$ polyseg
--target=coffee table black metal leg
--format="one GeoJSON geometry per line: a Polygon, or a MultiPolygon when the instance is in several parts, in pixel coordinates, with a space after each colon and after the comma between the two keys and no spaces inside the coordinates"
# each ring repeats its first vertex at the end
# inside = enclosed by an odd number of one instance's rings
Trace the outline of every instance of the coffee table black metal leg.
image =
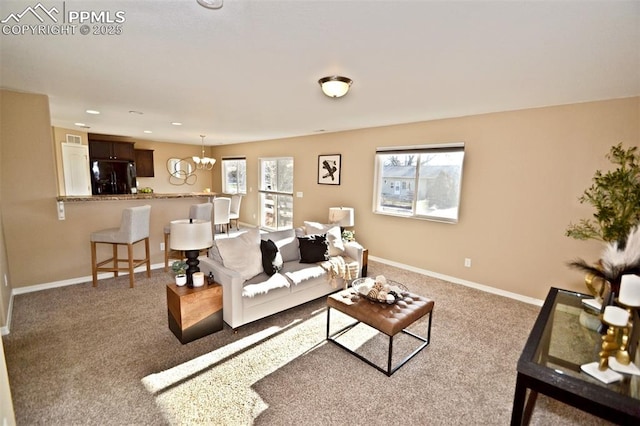
{"type": "Polygon", "coordinates": [[[389,336],[389,342],[388,361],[387,371],[386,373],[389,377],[392,373],[392,364],[393,344],[393,336],[389,336]]]}
{"type": "Polygon", "coordinates": [[[520,374],[518,374],[515,391],[513,405],[512,409],[511,426],[519,426],[523,424],[523,420],[527,389],[520,377],[520,374]]]}

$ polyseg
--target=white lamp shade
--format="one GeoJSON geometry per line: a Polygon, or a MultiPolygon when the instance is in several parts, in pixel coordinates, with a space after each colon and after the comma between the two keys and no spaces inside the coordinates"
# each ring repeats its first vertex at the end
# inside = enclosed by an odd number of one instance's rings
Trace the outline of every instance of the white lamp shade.
{"type": "Polygon", "coordinates": [[[171,221],[170,226],[171,230],[170,237],[170,248],[176,250],[199,250],[211,247],[213,245],[212,234],[212,227],[210,221],[198,220],[193,220],[192,223],[189,219],[171,221]]]}
{"type": "Polygon", "coordinates": [[[354,209],[349,207],[331,207],[329,210],[329,222],[337,224],[343,227],[354,227],[354,209]]]}
{"type": "Polygon", "coordinates": [[[633,307],[640,307],[640,276],[632,274],[626,274],[621,276],[621,280],[619,294],[618,299],[620,303],[626,306],[633,307]]]}

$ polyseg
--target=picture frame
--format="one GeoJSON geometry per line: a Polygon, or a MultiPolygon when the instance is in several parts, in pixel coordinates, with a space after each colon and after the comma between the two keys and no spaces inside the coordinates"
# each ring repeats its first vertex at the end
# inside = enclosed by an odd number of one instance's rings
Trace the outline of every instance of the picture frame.
{"type": "Polygon", "coordinates": [[[341,154],[332,154],[328,155],[318,155],[318,184],[331,185],[340,185],[341,167],[341,154]]]}

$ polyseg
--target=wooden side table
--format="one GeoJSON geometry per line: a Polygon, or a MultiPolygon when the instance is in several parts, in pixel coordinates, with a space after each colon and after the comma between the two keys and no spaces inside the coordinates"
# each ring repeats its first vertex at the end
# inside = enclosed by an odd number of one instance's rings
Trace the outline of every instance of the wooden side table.
{"type": "Polygon", "coordinates": [[[368,250],[367,248],[363,248],[363,251],[362,268],[360,277],[365,277],[367,276],[368,264],[368,250]]]}
{"type": "Polygon", "coordinates": [[[172,283],[167,285],[167,304],[169,328],[183,344],[190,342],[223,329],[223,300],[222,295],[223,289],[221,285],[217,283],[200,287],[190,288],[186,286],[179,287],[172,283]]]}

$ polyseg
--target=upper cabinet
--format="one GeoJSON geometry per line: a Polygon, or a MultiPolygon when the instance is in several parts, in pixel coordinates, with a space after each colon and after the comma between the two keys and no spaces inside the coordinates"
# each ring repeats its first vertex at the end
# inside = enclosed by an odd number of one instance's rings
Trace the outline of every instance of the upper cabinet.
{"type": "Polygon", "coordinates": [[[134,143],[128,142],[123,142],[103,141],[89,140],[89,154],[91,159],[110,160],[135,161],[134,143]]]}
{"type": "Polygon", "coordinates": [[[135,149],[135,153],[136,171],[137,177],[154,177],[153,150],[147,149],[135,149]]]}

